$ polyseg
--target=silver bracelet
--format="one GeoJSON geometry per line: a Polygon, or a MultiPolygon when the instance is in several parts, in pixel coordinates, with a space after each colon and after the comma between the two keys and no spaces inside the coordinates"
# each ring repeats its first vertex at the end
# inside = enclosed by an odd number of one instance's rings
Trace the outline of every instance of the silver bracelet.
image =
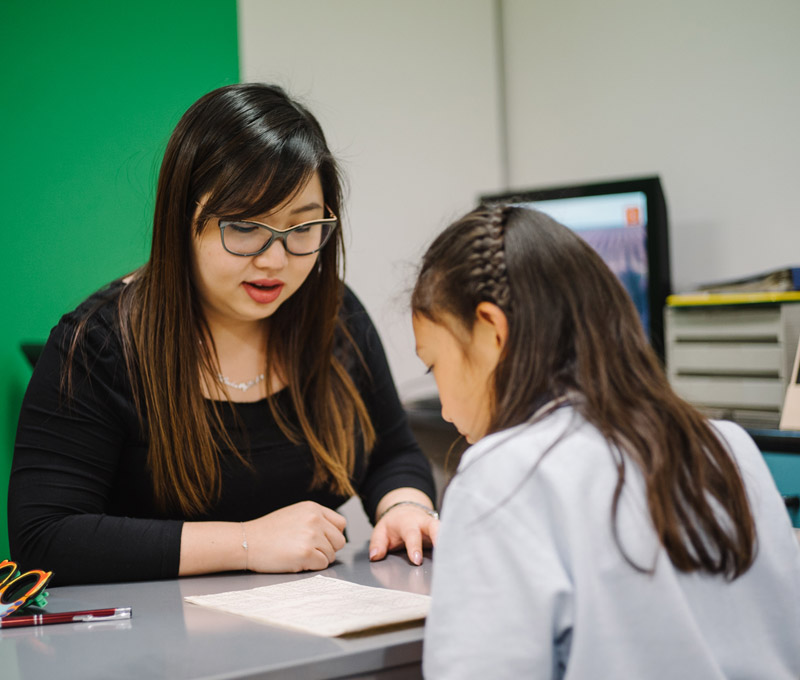
{"type": "Polygon", "coordinates": [[[247,571],[248,569],[248,546],[245,529],[244,522],[240,522],[242,533],[242,537],[243,539],[241,545],[245,552],[245,559],[244,570],[247,571]]]}
{"type": "Polygon", "coordinates": [[[435,519],[439,519],[439,514],[434,510],[420,503],[409,500],[402,500],[404,501],[399,501],[391,505],[382,512],[377,521],[376,524],[391,510],[399,506],[406,505],[412,505],[422,510],[431,517],[435,519]]]}

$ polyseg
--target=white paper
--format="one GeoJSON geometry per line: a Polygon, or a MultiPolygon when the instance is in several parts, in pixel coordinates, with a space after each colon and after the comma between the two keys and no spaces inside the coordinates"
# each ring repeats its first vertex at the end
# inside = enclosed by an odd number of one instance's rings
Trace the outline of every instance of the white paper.
{"type": "Polygon", "coordinates": [[[365,630],[376,627],[425,619],[430,605],[430,596],[401,591],[360,585],[320,575],[305,579],[245,590],[184,598],[188,602],[256,619],[263,622],[319,635],[332,637],[365,630]]]}

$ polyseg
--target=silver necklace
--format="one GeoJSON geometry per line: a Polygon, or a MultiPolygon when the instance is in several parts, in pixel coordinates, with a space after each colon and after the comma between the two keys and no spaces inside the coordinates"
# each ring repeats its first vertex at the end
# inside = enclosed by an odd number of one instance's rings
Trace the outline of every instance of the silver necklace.
{"type": "Polygon", "coordinates": [[[261,374],[249,381],[236,383],[232,381],[222,374],[217,374],[218,381],[225,385],[245,392],[265,379],[265,374],[261,374]]]}

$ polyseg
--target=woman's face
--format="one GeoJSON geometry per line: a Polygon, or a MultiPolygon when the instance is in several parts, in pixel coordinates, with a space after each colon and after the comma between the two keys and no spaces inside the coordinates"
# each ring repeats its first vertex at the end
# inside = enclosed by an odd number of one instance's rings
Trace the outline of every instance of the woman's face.
{"type": "MultiPolygon", "coordinates": [[[[200,234],[193,237],[193,275],[207,322],[211,325],[227,325],[260,321],[270,316],[299,289],[317,262],[318,254],[298,256],[287,253],[281,241],[276,239],[266,251],[254,256],[239,256],[227,252],[222,244],[218,219],[211,218],[200,234]]],[[[323,218],[325,210],[323,193],[319,177],[316,172],[301,190],[289,201],[271,213],[249,216],[249,220],[264,223],[278,230],[284,230],[304,222],[323,218]]]]}

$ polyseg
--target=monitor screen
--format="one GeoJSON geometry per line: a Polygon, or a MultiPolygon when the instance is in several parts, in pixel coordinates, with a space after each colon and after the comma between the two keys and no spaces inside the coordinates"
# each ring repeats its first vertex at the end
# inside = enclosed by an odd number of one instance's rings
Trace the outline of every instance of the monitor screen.
{"type": "Polygon", "coordinates": [[[658,177],[647,177],[589,184],[573,184],[481,196],[483,203],[500,201],[540,210],[576,232],[596,250],[619,279],[632,299],[653,347],[663,360],[663,305],[671,290],[666,205],[658,177]]]}

